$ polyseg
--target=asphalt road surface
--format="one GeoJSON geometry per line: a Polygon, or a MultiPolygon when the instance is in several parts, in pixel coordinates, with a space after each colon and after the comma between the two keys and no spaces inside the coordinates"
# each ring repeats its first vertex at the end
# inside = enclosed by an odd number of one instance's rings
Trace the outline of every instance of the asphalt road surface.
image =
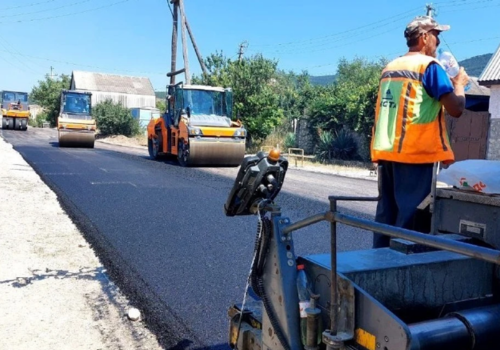
{"type": "MultiPolygon", "coordinates": [[[[182,168],[173,161],[151,161],[144,150],[96,143],[96,149],[58,148],[56,130],[29,128],[28,131],[2,130],[3,135],[58,195],[62,205],[93,246],[118,286],[133,300],[141,305],[148,323],[158,336],[161,344],[167,349],[227,349],[228,328],[227,309],[233,303],[241,302],[254,244],[257,221],[256,217],[243,217],[229,218],[224,215],[223,207],[237,172],[238,168],[182,168]]],[[[377,194],[376,182],[289,169],[283,188],[277,199],[282,208],[283,215],[294,221],[328,210],[328,194],[373,196],[377,194]]],[[[296,253],[300,255],[329,252],[329,229],[327,223],[320,223],[293,233],[296,253]]],[[[370,248],[372,233],[340,225],[338,243],[342,251],[370,248]]],[[[343,203],[339,208],[344,212],[368,218],[373,218],[375,203],[343,203]]]]}

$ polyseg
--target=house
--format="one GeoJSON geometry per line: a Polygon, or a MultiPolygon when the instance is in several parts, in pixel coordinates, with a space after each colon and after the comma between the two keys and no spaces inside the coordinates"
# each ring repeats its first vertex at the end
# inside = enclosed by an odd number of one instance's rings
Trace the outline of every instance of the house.
{"type": "Polygon", "coordinates": [[[72,71],[70,90],[88,91],[92,93],[92,105],[109,100],[118,103],[127,108],[155,107],[156,103],[155,92],[151,82],[149,78],[107,74],[103,73],[79,71],[72,71]]]}
{"type": "Polygon", "coordinates": [[[467,159],[485,159],[487,155],[488,134],[489,126],[489,111],[488,113],[490,94],[490,88],[478,85],[478,77],[470,77],[470,88],[465,92],[466,98],[466,108],[459,119],[450,116],[446,113],[447,128],[449,135],[451,146],[455,156],[455,160],[459,161],[467,159]]]}
{"type": "Polygon", "coordinates": [[[486,159],[496,160],[500,160],[500,45],[493,55],[478,79],[479,85],[489,87],[490,89],[489,113],[490,117],[489,124],[489,130],[486,159]]]}

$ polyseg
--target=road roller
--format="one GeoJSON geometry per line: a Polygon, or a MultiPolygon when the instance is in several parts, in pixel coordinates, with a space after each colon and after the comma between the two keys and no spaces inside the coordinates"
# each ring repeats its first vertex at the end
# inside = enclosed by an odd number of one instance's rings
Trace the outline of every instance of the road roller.
{"type": "Polygon", "coordinates": [[[165,113],[158,118],[151,119],[147,127],[149,156],[153,159],[157,159],[160,155],[169,155],[177,157],[180,165],[185,167],[206,165],[215,166],[240,166],[245,154],[245,147],[246,131],[241,122],[232,120],[232,92],[230,88],[224,88],[201,85],[185,85],[181,83],[168,86],[166,99],[167,105],[165,113]]]}
{"type": "Polygon", "coordinates": [[[1,110],[2,116],[2,129],[13,129],[26,131],[28,127],[28,121],[30,117],[30,113],[28,103],[28,93],[24,92],[8,91],[2,91],[2,98],[1,110]]]}
{"type": "Polygon", "coordinates": [[[96,122],[91,113],[91,93],[86,91],[64,90],[61,93],[61,103],[60,112],[57,121],[58,138],[60,147],[71,147],[94,148],[96,129],[96,122]]]}
{"type": "MultiPolygon", "coordinates": [[[[257,219],[257,234],[244,294],[238,302],[228,306],[229,329],[228,342],[233,349],[246,350],[352,349],[365,350],[484,350],[500,349],[500,198],[450,187],[432,186],[429,196],[419,208],[427,211],[431,229],[427,234],[382,224],[354,215],[343,213],[341,203],[377,201],[380,197],[364,197],[331,195],[324,211],[294,222],[284,215],[275,201],[284,181],[289,162],[276,151],[267,154],[262,152],[244,159],[224,207],[226,216],[255,215],[257,219]],[[383,234],[391,238],[390,247],[344,252],[337,251],[338,225],[345,225],[383,234]],[[329,225],[330,242],[327,253],[302,256],[295,255],[293,235],[300,235],[302,228],[326,221],[329,225]]],[[[315,240],[314,234],[308,231],[308,239],[315,240]]]]}

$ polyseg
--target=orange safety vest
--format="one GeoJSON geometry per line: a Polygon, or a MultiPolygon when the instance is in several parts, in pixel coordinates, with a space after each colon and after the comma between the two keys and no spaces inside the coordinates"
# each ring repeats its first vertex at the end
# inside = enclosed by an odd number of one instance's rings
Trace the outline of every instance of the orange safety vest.
{"type": "Polygon", "coordinates": [[[427,94],[422,82],[425,70],[433,62],[438,62],[434,58],[421,54],[401,56],[389,63],[382,73],[379,88],[371,145],[371,157],[373,162],[384,160],[405,163],[431,163],[440,162],[449,163],[454,161],[454,155],[451,148],[445,122],[444,109],[441,103],[427,94]]]}

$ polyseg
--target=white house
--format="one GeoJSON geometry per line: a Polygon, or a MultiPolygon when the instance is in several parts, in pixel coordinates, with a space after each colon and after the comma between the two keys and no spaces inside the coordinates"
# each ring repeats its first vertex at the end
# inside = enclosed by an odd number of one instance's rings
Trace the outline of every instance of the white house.
{"type": "Polygon", "coordinates": [[[92,105],[102,102],[109,99],[116,103],[120,103],[127,108],[132,108],[155,107],[156,103],[155,91],[148,77],[136,77],[92,72],[78,71],[72,71],[70,90],[75,90],[88,91],[92,93],[92,105]]]}

